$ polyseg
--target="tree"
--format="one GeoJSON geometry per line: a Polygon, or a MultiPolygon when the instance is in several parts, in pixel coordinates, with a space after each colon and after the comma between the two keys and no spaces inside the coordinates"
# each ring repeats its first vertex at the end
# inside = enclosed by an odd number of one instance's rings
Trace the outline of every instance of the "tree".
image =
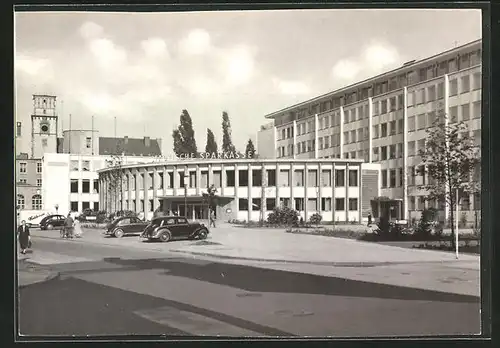
{"type": "Polygon", "coordinates": [[[180,118],[180,123],[177,129],[173,131],[172,135],[173,137],[173,148],[174,152],[177,156],[186,155],[197,154],[197,147],[195,137],[195,133],[193,127],[192,120],[187,110],[183,109],[180,118]]]}
{"type": "Polygon", "coordinates": [[[202,193],[202,196],[204,200],[206,200],[209,209],[214,211],[217,204],[218,198],[217,192],[217,188],[213,184],[207,187],[207,191],[202,193]]]}
{"type": "Polygon", "coordinates": [[[255,155],[256,151],[254,145],[251,139],[249,139],[246,146],[245,155],[249,157],[247,158],[255,158],[255,155]]]}
{"type": "Polygon", "coordinates": [[[231,126],[228,114],[225,110],[222,115],[223,121],[222,119],[223,140],[222,147],[222,151],[226,153],[236,153],[236,151],[235,147],[232,142],[231,133],[231,126]]]}
{"type": "Polygon", "coordinates": [[[215,137],[211,129],[207,128],[207,140],[205,150],[205,152],[210,154],[217,153],[217,144],[215,140],[215,137]]]}
{"type": "Polygon", "coordinates": [[[449,219],[451,226],[452,247],[455,247],[455,219],[459,217],[454,216],[456,205],[460,203],[456,198],[457,192],[467,194],[473,192],[473,184],[471,179],[471,175],[474,168],[479,162],[480,158],[477,150],[469,134],[467,125],[463,122],[457,123],[446,123],[446,114],[434,121],[434,125],[426,130],[427,136],[425,148],[419,150],[419,155],[421,159],[420,171],[421,175],[427,173],[429,181],[419,186],[419,188],[428,192],[427,200],[433,200],[439,202],[445,202],[449,206],[450,212],[449,219]]]}

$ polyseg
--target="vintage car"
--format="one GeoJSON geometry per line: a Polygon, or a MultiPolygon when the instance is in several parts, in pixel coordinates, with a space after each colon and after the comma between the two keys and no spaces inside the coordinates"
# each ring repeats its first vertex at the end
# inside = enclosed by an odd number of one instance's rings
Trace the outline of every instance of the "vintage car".
{"type": "Polygon", "coordinates": [[[61,215],[50,215],[45,217],[40,221],[39,225],[41,230],[43,230],[62,229],[64,225],[66,218],[65,216],[61,215]]]}
{"type": "Polygon", "coordinates": [[[203,239],[207,238],[209,231],[207,227],[204,224],[196,222],[189,222],[186,217],[170,216],[154,218],[149,225],[145,229],[139,238],[150,240],[158,240],[162,242],[166,242],[177,239],[203,239]]]}
{"type": "Polygon", "coordinates": [[[146,227],[150,223],[140,219],[136,217],[119,217],[112,222],[108,224],[104,233],[106,235],[114,236],[115,237],[120,238],[126,235],[137,234],[143,232],[146,227]]]}

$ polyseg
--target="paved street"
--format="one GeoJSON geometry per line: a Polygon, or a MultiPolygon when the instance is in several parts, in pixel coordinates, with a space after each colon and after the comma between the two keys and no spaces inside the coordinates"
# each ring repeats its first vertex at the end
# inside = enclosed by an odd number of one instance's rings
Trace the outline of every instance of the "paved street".
{"type": "MultiPolygon", "coordinates": [[[[355,264],[352,257],[342,263],[331,258],[305,263],[299,258],[293,262],[278,261],[282,256],[263,250],[271,260],[253,260],[249,257],[230,258],[210,252],[201,257],[203,248],[236,248],[235,239],[245,240],[251,250],[255,245],[249,235],[254,231],[246,231],[245,237],[231,238],[228,230],[221,229],[219,235],[216,230],[207,242],[184,241],[167,243],[140,243],[136,237],[104,238],[94,231],[77,240],[60,240],[54,231],[33,231],[34,252],[21,257],[60,274],[57,278],[20,287],[20,332],[26,335],[94,335],[139,334],[226,336],[364,336],[466,334],[479,333],[479,311],[477,259],[449,260],[445,253],[432,252],[402,255],[415,250],[381,246],[401,256],[391,263],[380,256],[378,263],[372,255],[355,264]],[[417,289],[412,283],[426,284],[417,289]]],[[[357,246],[368,255],[372,243],[351,244],[352,253],[359,254],[357,246]]],[[[341,239],[329,238],[332,249],[337,242],[339,250],[347,244],[341,239]]],[[[301,251],[286,247],[283,242],[283,253],[292,257],[301,251]]],[[[319,243],[316,236],[302,236],[308,239],[312,248],[319,243]]],[[[277,234],[268,237],[275,243],[279,238],[277,234]]],[[[254,237],[263,238],[256,231],[254,237]]]]}

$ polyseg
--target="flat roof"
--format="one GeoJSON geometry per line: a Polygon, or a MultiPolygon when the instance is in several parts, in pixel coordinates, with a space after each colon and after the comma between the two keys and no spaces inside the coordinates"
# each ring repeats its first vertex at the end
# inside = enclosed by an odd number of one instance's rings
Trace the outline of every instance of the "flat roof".
{"type": "Polygon", "coordinates": [[[410,69],[416,66],[426,62],[434,59],[440,56],[446,55],[454,51],[457,51],[465,48],[469,46],[473,46],[483,41],[479,39],[460,46],[444,51],[429,57],[423,59],[410,61],[405,63],[401,66],[394,69],[369,78],[324,94],[293,105],[268,114],[263,117],[269,119],[273,119],[277,116],[282,113],[296,108],[302,106],[310,104],[312,102],[314,102],[326,97],[333,96],[338,93],[344,92],[348,90],[353,88],[358,87],[369,82],[377,80],[386,75],[389,75],[399,71],[410,69]]]}
{"type": "MultiPolygon", "coordinates": [[[[216,159],[212,160],[202,159],[194,159],[170,161],[152,161],[147,163],[123,165],[120,169],[129,169],[159,166],[184,166],[205,164],[218,164],[229,165],[242,163],[249,164],[255,163],[256,164],[287,164],[292,163],[296,164],[315,163],[327,164],[338,163],[346,163],[361,164],[366,162],[362,159],[339,159],[335,158],[319,159],[293,159],[222,159],[218,160],[216,159]]],[[[113,169],[111,168],[104,168],[97,171],[97,173],[103,172],[113,169]]]]}

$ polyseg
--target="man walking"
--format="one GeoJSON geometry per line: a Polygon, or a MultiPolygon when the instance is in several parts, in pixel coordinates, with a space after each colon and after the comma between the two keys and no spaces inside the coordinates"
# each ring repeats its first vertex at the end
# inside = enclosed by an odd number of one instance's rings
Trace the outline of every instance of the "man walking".
{"type": "Polygon", "coordinates": [[[73,220],[71,216],[71,213],[68,213],[67,217],[64,224],[65,232],[65,236],[68,238],[73,238],[74,221],[73,220]]]}
{"type": "Polygon", "coordinates": [[[209,227],[212,227],[212,224],[214,228],[216,227],[215,222],[216,218],[215,216],[215,212],[212,210],[210,210],[210,220],[209,227]]]}

